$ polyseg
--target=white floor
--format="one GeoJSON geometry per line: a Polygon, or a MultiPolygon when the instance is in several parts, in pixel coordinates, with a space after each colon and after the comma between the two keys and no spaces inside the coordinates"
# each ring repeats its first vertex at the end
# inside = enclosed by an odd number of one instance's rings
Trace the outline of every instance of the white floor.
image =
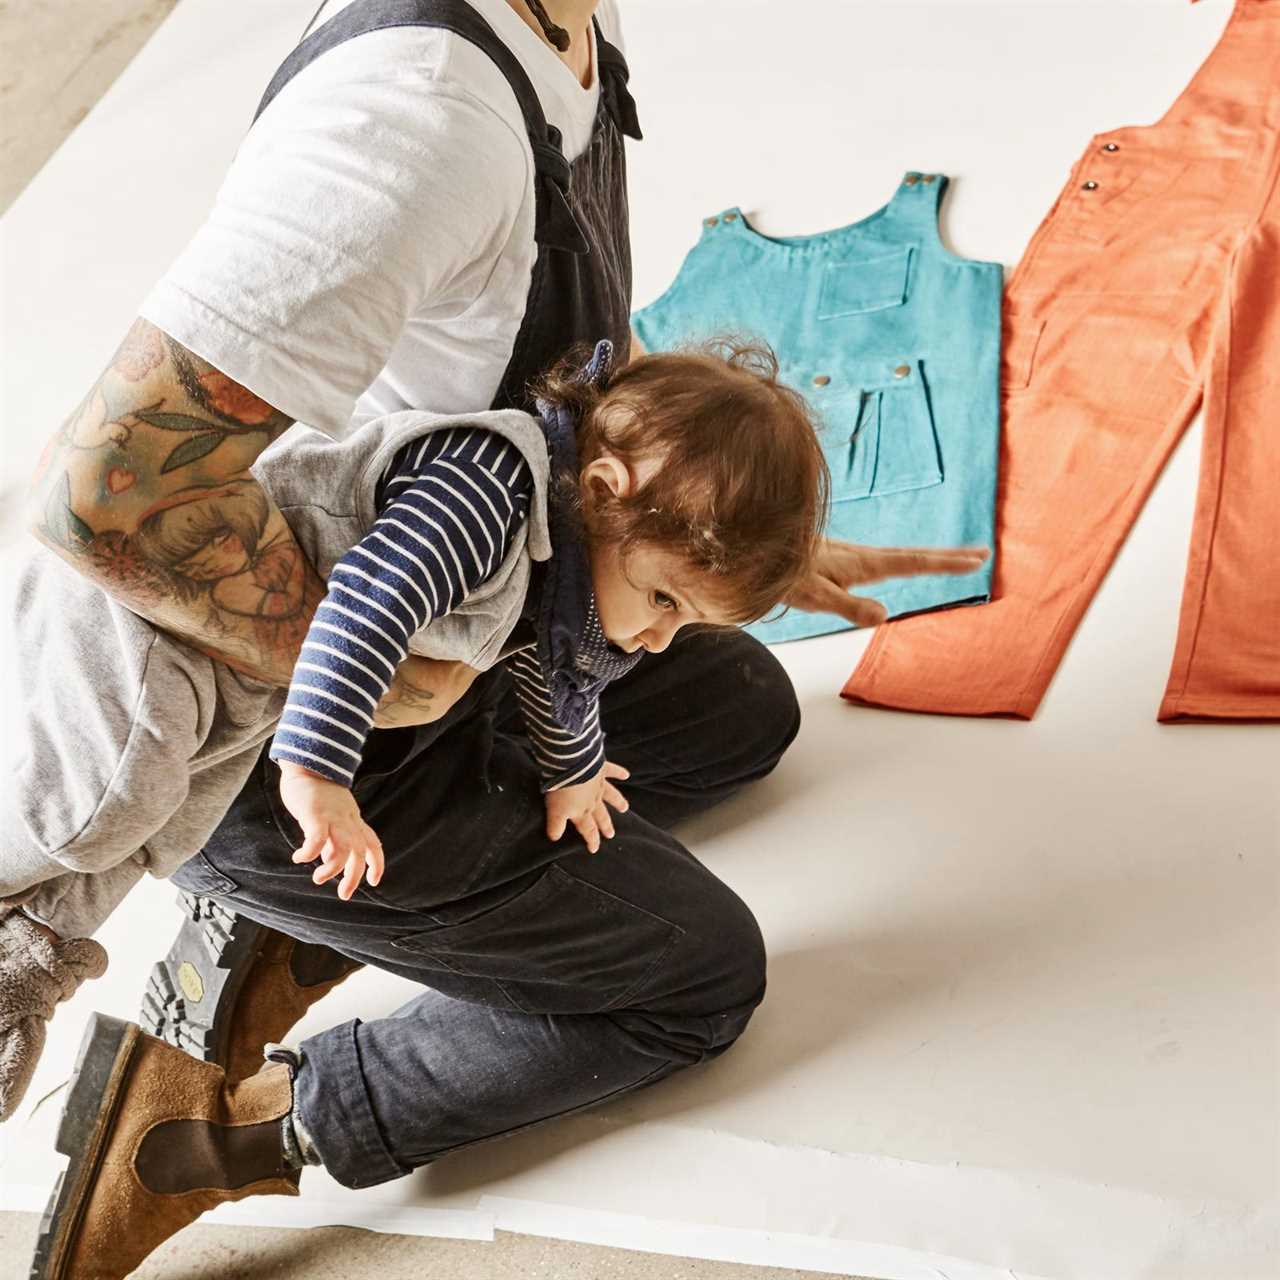
{"type": "MultiPolygon", "coordinates": [[[[1280,1270],[1280,736],[1269,726],[1157,726],[1153,720],[1171,656],[1194,491],[1198,432],[1183,442],[1089,614],[1035,723],[964,721],[852,709],[835,696],[865,641],[847,634],[781,648],[807,713],[803,734],[772,779],[687,833],[689,844],[756,908],[772,950],[771,995],[739,1047],[716,1064],[608,1109],[467,1154],[398,1183],[357,1195],[315,1175],[298,1202],[248,1202],[216,1219],[286,1224],[340,1222],[398,1231],[481,1236],[499,1228],[684,1254],[903,1279],[1262,1280],[1280,1270]]],[[[1158,117],[1214,42],[1229,3],[892,3],[635,0],[623,9],[645,142],[631,152],[638,303],[665,288],[706,214],[739,203],[766,232],[800,233],[845,223],[882,204],[908,167],[955,176],[945,223],[957,253],[1013,263],[1092,132],[1158,117]]],[[[186,0],[4,218],[3,402],[6,475],[18,478],[106,360],[146,290],[200,220],[267,78],[311,13],[312,0],[186,0]]],[[[90,1007],[130,1015],[147,969],[176,925],[164,885],[149,884],[105,931],[114,969],[59,1014],[28,1112],[0,1133],[4,1207],[37,1208],[57,1164],[50,1152],[60,1086],[90,1007]]],[[[312,1013],[310,1026],[393,1008],[407,984],[365,973],[312,1013]]]]}

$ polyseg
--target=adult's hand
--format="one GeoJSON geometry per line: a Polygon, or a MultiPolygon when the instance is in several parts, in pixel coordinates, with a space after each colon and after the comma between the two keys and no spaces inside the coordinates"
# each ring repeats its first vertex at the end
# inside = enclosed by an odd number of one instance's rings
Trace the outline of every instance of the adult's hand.
{"type": "Polygon", "coordinates": [[[963,575],[972,572],[988,559],[990,552],[986,547],[949,548],[890,548],[860,545],[828,539],[823,541],[807,576],[784,598],[784,603],[803,611],[833,613],[859,626],[873,626],[885,620],[887,612],[883,605],[873,599],[851,593],[851,588],[891,578],[935,574],[963,575]]]}
{"type": "Polygon", "coordinates": [[[480,672],[462,662],[434,660],[410,654],[400,664],[375,713],[374,722],[379,729],[430,723],[440,719],[465,693],[480,672]]]}

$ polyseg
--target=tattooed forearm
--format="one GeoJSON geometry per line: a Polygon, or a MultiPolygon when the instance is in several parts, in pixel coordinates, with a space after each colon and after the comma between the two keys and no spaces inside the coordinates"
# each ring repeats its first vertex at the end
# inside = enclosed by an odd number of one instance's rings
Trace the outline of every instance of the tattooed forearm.
{"type": "Polygon", "coordinates": [[[292,420],[141,319],[135,323],[106,370],[46,449],[33,484],[31,521],[34,534],[101,587],[139,613],[210,653],[273,682],[287,683],[298,647],[323,590],[280,514],[248,470],[258,455],[292,420]]]}

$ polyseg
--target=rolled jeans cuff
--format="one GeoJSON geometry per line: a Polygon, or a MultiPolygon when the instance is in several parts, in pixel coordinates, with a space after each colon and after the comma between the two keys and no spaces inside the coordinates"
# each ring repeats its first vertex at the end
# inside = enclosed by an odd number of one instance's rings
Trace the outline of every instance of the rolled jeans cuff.
{"type": "Polygon", "coordinates": [[[355,1189],[373,1186],[405,1175],[412,1170],[394,1159],[385,1142],[365,1084],[358,1039],[359,1018],[303,1041],[300,1051],[302,1061],[294,1085],[294,1109],[328,1173],[342,1185],[355,1189]]]}

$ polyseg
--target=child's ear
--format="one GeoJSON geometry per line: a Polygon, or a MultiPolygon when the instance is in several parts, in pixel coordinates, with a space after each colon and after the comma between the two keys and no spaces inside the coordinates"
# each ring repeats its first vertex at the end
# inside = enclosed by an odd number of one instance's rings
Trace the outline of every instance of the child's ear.
{"type": "Polygon", "coordinates": [[[625,498],[630,495],[632,487],[632,477],[627,467],[617,458],[610,454],[603,454],[590,462],[582,471],[581,480],[584,487],[589,488],[600,483],[616,498],[625,498]]]}

